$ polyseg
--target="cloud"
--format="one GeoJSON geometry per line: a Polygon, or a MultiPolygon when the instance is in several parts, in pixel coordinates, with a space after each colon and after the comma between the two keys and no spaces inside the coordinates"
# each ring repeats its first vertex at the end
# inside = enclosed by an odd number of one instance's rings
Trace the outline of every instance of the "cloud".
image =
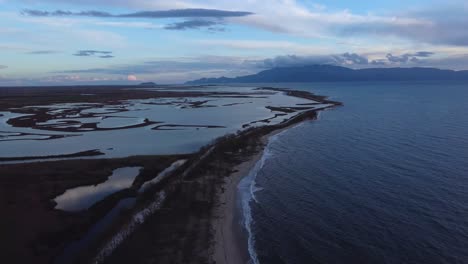
{"type": "Polygon", "coordinates": [[[335,27],[335,33],[342,37],[356,37],[361,36],[382,37],[395,37],[421,43],[429,43],[435,45],[445,45],[464,46],[468,45],[468,32],[465,27],[468,23],[468,5],[449,5],[443,7],[437,6],[432,6],[431,8],[423,7],[418,12],[394,13],[393,17],[393,21],[376,21],[373,23],[351,23],[335,27]],[[411,19],[416,23],[400,23],[404,18],[411,19]]]}
{"type": "MultiPolygon", "coordinates": [[[[219,56],[206,56],[191,58],[175,58],[171,60],[154,60],[131,64],[114,65],[108,67],[70,70],[55,72],[53,74],[105,76],[124,76],[128,81],[128,76],[138,76],[144,79],[153,80],[160,83],[180,83],[187,80],[195,79],[205,77],[218,77],[222,76],[231,77],[256,73],[261,70],[277,67],[282,67],[299,66],[317,64],[327,64],[343,66],[353,68],[366,68],[380,66],[389,67],[397,64],[390,62],[383,53],[382,58],[377,58],[369,59],[367,55],[347,52],[348,53],[336,54],[303,56],[293,55],[287,55],[264,59],[258,58],[254,59],[247,57],[219,56]]],[[[412,54],[419,54],[416,51],[412,54]]],[[[412,61],[407,64],[411,65],[412,61]]],[[[418,55],[426,55],[422,53],[418,55]]]]}
{"type": "MultiPolygon", "coordinates": [[[[264,59],[258,58],[254,59],[246,57],[222,56],[206,56],[190,58],[175,58],[171,60],[157,60],[145,61],[140,63],[116,65],[100,68],[78,69],[52,72],[52,74],[81,75],[104,76],[123,76],[128,80],[127,76],[138,76],[144,79],[154,80],[161,83],[179,83],[187,80],[205,77],[218,77],[223,76],[232,77],[255,73],[261,70],[278,67],[283,67],[300,66],[318,64],[327,64],[355,68],[388,67],[392,67],[405,65],[430,66],[430,61],[422,60],[416,64],[411,58],[402,63],[393,61],[387,58],[384,53],[378,57],[373,56],[372,59],[367,55],[348,52],[340,54],[314,55],[307,56],[289,55],[278,56],[264,59]]],[[[423,52],[406,53],[419,58],[432,55],[432,52],[423,52]]],[[[407,54],[397,54],[392,57],[403,57],[407,54]]],[[[465,64],[468,66],[468,59],[465,64]]]]}
{"type": "Polygon", "coordinates": [[[151,74],[163,72],[170,73],[168,72],[186,71],[201,70],[224,69],[229,69],[241,67],[244,62],[244,58],[213,56],[204,56],[190,59],[182,58],[174,58],[174,60],[157,60],[145,61],[140,63],[116,65],[105,68],[96,68],[84,69],[70,70],[55,72],[54,73],[78,74],[87,73],[95,74],[128,75],[136,75],[151,74]]]}
{"type": "Polygon", "coordinates": [[[91,23],[94,25],[100,26],[115,27],[134,28],[151,29],[159,29],[164,28],[160,25],[159,25],[147,22],[140,22],[120,21],[92,21],[91,23]]]}
{"type": "Polygon", "coordinates": [[[108,51],[90,50],[80,50],[73,54],[74,56],[85,57],[91,57],[96,56],[100,58],[113,58],[112,51],[108,51]]]}
{"type": "Polygon", "coordinates": [[[435,67],[445,69],[466,70],[468,70],[468,53],[463,55],[449,56],[441,58],[432,58],[428,60],[422,61],[421,60],[420,64],[427,65],[431,67],[435,67]]]}
{"type": "Polygon", "coordinates": [[[172,30],[180,30],[195,29],[207,27],[213,29],[214,29],[213,25],[214,26],[221,24],[220,22],[207,20],[202,20],[199,19],[195,20],[188,20],[180,22],[178,22],[166,25],[163,29],[172,30]]]}
{"type": "Polygon", "coordinates": [[[133,75],[138,76],[138,80],[150,80],[162,83],[180,83],[187,80],[195,79],[207,76],[227,76],[232,77],[254,73],[259,69],[247,61],[243,57],[227,56],[201,56],[203,57],[185,58],[174,58],[170,60],[157,60],[145,61],[140,63],[116,65],[100,68],[81,69],[51,72],[51,74],[57,75],[62,75],[105,76],[118,76],[125,77],[126,81],[128,76],[133,75]]]}
{"type": "Polygon", "coordinates": [[[298,43],[291,41],[260,40],[224,39],[203,39],[201,40],[194,40],[193,43],[200,46],[200,48],[214,48],[212,49],[219,48],[236,49],[245,52],[263,52],[268,51],[273,53],[282,54],[288,53],[303,54],[327,54],[332,52],[329,46],[321,45],[313,45],[298,43]]]}
{"type": "Polygon", "coordinates": [[[229,18],[230,22],[235,22],[277,33],[289,34],[303,37],[324,39],[375,38],[380,38],[380,41],[397,38],[403,40],[418,43],[426,43],[434,45],[445,45],[468,46],[468,32],[465,27],[468,23],[468,5],[463,1],[452,2],[448,1],[440,5],[430,5],[418,6],[417,11],[387,10],[383,13],[376,13],[371,10],[366,14],[354,13],[346,9],[342,10],[324,8],[320,9],[312,9],[301,3],[303,1],[276,1],[272,0],[267,3],[256,1],[242,1],[243,8],[256,13],[250,16],[235,18],[229,18]]]}
{"type": "Polygon", "coordinates": [[[206,17],[215,18],[240,17],[251,15],[254,13],[242,11],[233,11],[210,9],[193,8],[191,9],[178,9],[155,11],[145,11],[121,14],[112,14],[107,12],[97,11],[84,11],[76,12],[60,10],[52,11],[47,11],[28,9],[24,9],[21,14],[29,16],[47,17],[48,16],[80,16],[93,17],[110,18],[108,17],[117,18],[187,18],[208,18],[206,17]]]}
{"type": "MultiPolygon", "coordinates": [[[[288,67],[295,66],[301,66],[317,64],[328,64],[356,68],[383,66],[391,67],[406,64],[419,64],[425,62],[427,62],[419,58],[430,58],[435,53],[426,51],[419,51],[412,53],[407,53],[399,55],[395,55],[388,53],[384,58],[370,59],[366,56],[353,53],[334,54],[326,55],[299,56],[295,55],[289,55],[279,56],[255,62],[255,65],[260,68],[288,67]]],[[[431,61],[427,61],[428,67],[431,61]]]]}
{"type": "Polygon", "coordinates": [[[53,54],[58,53],[58,51],[50,50],[38,50],[34,51],[26,52],[26,54],[36,55],[40,55],[53,54]]]}
{"type": "Polygon", "coordinates": [[[412,53],[406,53],[398,56],[392,55],[394,54],[388,53],[386,56],[389,62],[402,63],[412,62],[416,63],[420,62],[420,58],[427,58],[433,55],[434,55],[434,52],[421,51],[420,52],[412,53]]]}
{"type": "Polygon", "coordinates": [[[349,62],[350,64],[367,65],[369,62],[368,58],[365,57],[357,54],[355,53],[345,53],[340,56],[336,57],[342,59],[342,62],[349,62]]]}
{"type": "Polygon", "coordinates": [[[377,60],[372,60],[370,63],[370,65],[375,66],[385,66],[387,64],[387,60],[383,59],[375,59],[377,60]]]}
{"type": "MultiPolygon", "coordinates": [[[[47,11],[28,9],[22,10],[21,14],[25,16],[38,17],[67,17],[71,16],[84,17],[107,18],[141,18],[152,19],[175,18],[193,18],[184,21],[171,23],[163,27],[161,27],[167,30],[184,30],[206,28],[211,32],[221,32],[226,30],[222,27],[216,27],[225,23],[221,22],[226,18],[239,17],[251,15],[254,13],[242,11],[232,11],[212,9],[191,8],[193,9],[176,9],[160,11],[145,11],[120,14],[112,14],[107,12],[97,11],[84,11],[76,12],[60,10],[52,11],[47,11]],[[213,20],[205,19],[209,18],[213,20]]],[[[122,26],[122,24],[118,22],[108,22],[108,25],[117,25],[122,26]]],[[[146,26],[146,28],[161,28],[153,25],[152,25],[150,26],[146,26]]],[[[142,22],[134,22],[141,26],[142,22]]]]}
{"type": "MultiPolygon", "coordinates": [[[[460,0],[446,1],[438,1],[430,5],[421,4],[413,9],[386,10],[381,12],[354,13],[346,9],[341,10],[313,4],[306,4],[302,1],[294,0],[266,0],[262,1],[248,0],[231,1],[223,0],[180,0],[176,1],[140,0],[131,1],[119,0],[101,0],[98,5],[108,8],[123,7],[137,9],[161,8],[170,9],[165,11],[158,11],[138,12],[116,15],[105,12],[95,11],[75,12],[59,10],[53,12],[37,10],[25,10],[24,14],[35,16],[72,16],[116,17],[165,18],[199,18],[203,17],[222,18],[231,23],[237,23],[277,33],[288,34],[304,37],[325,39],[338,38],[379,37],[391,39],[397,38],[416,43],[428,43],[434,45],[445,45],[468,46],[468,32],[465,27],[468,23],[468,6],[465,1],[460,0]],[[247,10],[250,12],[242,11],[225,11],[228,10],[247,10]],[[203,9],[208,7],[214,9],[203,9]]],[[[96,2],[91,0],[70,1],[62,0],[47,0],[55,3],[80,4],[92,6],[96,2]]]]}
{"type": "Polygon", "coordinates": [[[353,53],[345,53],[343,54],[321,55],[304,56],[290,55],[279,56],[263,60],[256,63],[257,67],[264,68],[284,67],[299,66],[318,64],[327,64],[347,66],[357,66],[367,65],[371,63],[367,57],[353,53]]]}
{"type": "MultiPolygon", "coordinates": [[[[378,56],[354,53],[349,52],[340,54],[316,55],[307,56],[289,55],[279,56],[264,59],[260,58],[253,59],[246,57],[222,56],[206,56],[190,58],[175,58],[168,60],[154,60],[131,64],[114,65],[110,67],[69,70],[51,73],[57,75],[78,76],[99,76],[111,79],[120,78],[125,78],[126,82],[130,80],[131,76],[138,76],[137,80],[141,81],[145,80],[149,80],[161,83],[181,83],[185,81],[206,77],[222,77],[220,76],[232,77],[253,74],[265,69],[280,67],[302,66],[316,64],[327,64],[355,68],[391,67],[432,66],[434,63],[431,58],[432,52],[424,51],[417,51],[401,54],[396,54],[391,56],[396,57],[404,57],[407,53],[421,59],[419,62],[415,62],[410,59],[403,63],[389,60],[384,53],[378,56]],[[423,56],[428,56],[426,60],[422,60],[423,56]]],[[[438,65],[449,64],[449,61],[438,61],[438,65]]],[[[464,67],[468,67],[468,61],[465,57],[464,67]]],[[[462,68],[463,62],[459,59],[458,62],[462,68]]]]}
{"type": "Polygon", "coordinates": [[[393,62],[386,57],[386,53],[378,54],[361,54],[349,52],[340,54],[317,55],[305,56],[291,55],[279,56],[271,58],[256,58],[228,56],[207,56],[187,58],[175,58],[163,60],[152,60],[139,63],[115,65],[101,68],[80,69],[50,72],[50,76],[34,79],[0,80],[1,84],[11,83],[15,82],[22,85],[27,84],[41,84],[54,83],[67,84],[78,83],[82,84],[99,83],[125,83],[134,82],[132,75],[139,81],[154,81],[160,83],[181,83],[185,81],[206,77],[232,77],[253,74],[265,69],[276,67],[299,66],[315,64],[329,64],[354,68],[395,67],[434,67],[463,70],[468,68],[468,55],[459,55],[448,57],[441,57],[428,51],[415,51],[403,53],[388,53],[395,57],[405,57],[406,54],[417,55],[418,62],[409,59],[404,62],[393,62]]]}
{"type": "Polygon", "coordinates": [[[301,56],[293,55],[285,55],[283,56],[278,56],[276,57],[254,62],[255,66],[259,68],[266,68],[287,67],[298,66],[316,64],[333,64],[336,62],[332,56],[326,55],[301,56]]]}
{"type": "Polygon", "coordinates": [[[109,13],[105,12],[97,11],[87,11],[75,12],[59,10],[53,11],[52,12],[39,10],[25,9],[21,11],[21,14],[31,16],[45,17],[46,16],[79,16],[100,17],[113,17],[113,15],[109,13]]]}
{"type": "Polygon", "coordinates": [[[128,75],[127,78],[128,81],[137,81],[138,80],[136,76],[134,75],[128,75]]]}
{"type": "Polygon", "coordinates": [[[3,69],[9,68],[7,67],[9,66],[2,65],[0,65],[0,70],[3,69]]]}
{"type": "Polygon", "coordinates": [[[429,57],[435,54],[434,52],[422,51],[418,51],[420,52],[413,53],[412,56],[419,57],[429,57]]]}

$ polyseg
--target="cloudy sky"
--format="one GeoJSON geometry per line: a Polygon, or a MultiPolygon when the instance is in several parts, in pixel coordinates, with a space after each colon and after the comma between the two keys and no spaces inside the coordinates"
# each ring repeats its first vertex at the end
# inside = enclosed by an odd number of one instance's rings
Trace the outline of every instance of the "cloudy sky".
{"type": "Polygon", "coordinates": [[[355,68],[378,67],[435,67],[459,70],[468,68],[468,0],[371,0],[329,0],[325,1],[291,0],[131,0],[0,0],[0,85],[38,85],[63,84],[120,83],[150,81],[161,83],[178,83],[202,77],[236,76],[253,73],[272,67],[313,64],[332,64],[355,68]]]}

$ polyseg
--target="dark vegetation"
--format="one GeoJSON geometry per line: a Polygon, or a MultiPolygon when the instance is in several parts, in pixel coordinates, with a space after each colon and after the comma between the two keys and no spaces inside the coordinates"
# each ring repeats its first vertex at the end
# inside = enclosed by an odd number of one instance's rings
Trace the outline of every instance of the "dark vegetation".
{"type": "Polygon", "coordinates": [[[58,155],[42,156],[19,157],[17,157],[0,158],[0,162],[15,161],[38,160],[36,159],[62,159],[79,157],[92,156],[96,156],[103,155],[105,154],[98,150],[88,150],[90,151],[85,151],[69,154],[58,155]]]}
{"type": "Polygon", "coordinates": [[[170,90],[145,89],[139,86],[58,86],[56,87],[0,87],[0,111],[10,110],[15,108],[19,108],[27,106],[34,106],[55,104],[62,103],[95,103],[118,104],[123,100],[138,99],[161,98],[177,98],[229,96],[234,97],[238,96],[245,97],[251,97],[242,93],[232,92],[190,92],[185,90],[177,91],[178,87],[170,87],[170,90]]]}
{"type": "Polygon", "coordinates": [[[120,159],[102,159],[68,160],[18,164],[0,165],[0,209],[2,213],[0,220],[0,245],[2,249],[0,255],[2,262],[7,263],[50,263],[69,242],[82,236],[94,222],[101,218],[122,198],[135,195],[135,190],[141,186],[144,182],[151,179],[175,161],[188,156],[138,156],[120,159]],[[116,193],[82,212],[70,213],[54,209],[55,203],[52,199],[69,189],[79,186],[96,184],[106,181],[114,169],[128,166],[140,166],[144,168],[136,179],[131,189],[116,193]]]}

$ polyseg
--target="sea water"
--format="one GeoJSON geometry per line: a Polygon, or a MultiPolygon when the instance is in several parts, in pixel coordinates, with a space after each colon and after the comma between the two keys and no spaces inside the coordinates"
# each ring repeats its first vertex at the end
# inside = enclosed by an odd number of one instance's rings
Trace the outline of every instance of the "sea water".
{"type": "Polygon", "coordinates": [[[271,140],[260,163],[242,182],[240,188],[243,205],[244,218],[249,237],[249,251],[255,263],[468,263],[468,83],[445,82],[411,83],[381,83],[267,84],[271,86],[288,87],[328,95],[333,99],[344,102],[344,106],[322,112],[317,121],[307,122],[288,130],[271,140]]]}

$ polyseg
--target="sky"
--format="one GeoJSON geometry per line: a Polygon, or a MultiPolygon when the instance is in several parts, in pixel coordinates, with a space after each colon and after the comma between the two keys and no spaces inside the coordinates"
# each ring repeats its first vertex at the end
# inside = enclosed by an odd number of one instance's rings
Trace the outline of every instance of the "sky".
{"type": "Polygon", "coordinates": [[[156,82],[172,84],[205,77],[231,77],[255,73],[268,68],[314,64],[330,64],[354,68],[385,67],[433,67],[458,70],[468,70],[468,0],[462,0],[371,0],[330,0],[326,1],[288,0],[131,0],[0,0],[0,86],[19,85],[46,85],[156,82]]]}

